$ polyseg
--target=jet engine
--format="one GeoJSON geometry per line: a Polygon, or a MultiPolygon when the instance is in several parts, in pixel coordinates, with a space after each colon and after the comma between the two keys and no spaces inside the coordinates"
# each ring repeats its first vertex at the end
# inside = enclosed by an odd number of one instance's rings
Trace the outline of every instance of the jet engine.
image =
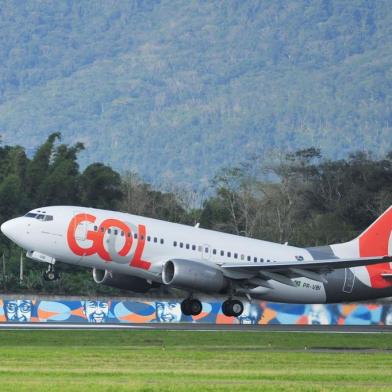
{"type": "Polygon", "coordinates": [[[203,292],[222,292],[227,287],[228,283],[221,270],[201,263],[187,260],[176,259],[174,260],[169,260],[164,264],[162,272],[162,280],[165,285],[167,285],[189,290],[195,290],[203,292]]]}
{"type": "Polygon", "coordinates": [[[160,285],[154,282],[150,283],[146,280],[141,278],[129,275],[110,272],[106,270],[102,270],[94,268],[93,271],[93,278],[96,283],[105,285],[124,290],[128,290],[140,293],[144,293],[151,289],[159,286],[160,285]]]}

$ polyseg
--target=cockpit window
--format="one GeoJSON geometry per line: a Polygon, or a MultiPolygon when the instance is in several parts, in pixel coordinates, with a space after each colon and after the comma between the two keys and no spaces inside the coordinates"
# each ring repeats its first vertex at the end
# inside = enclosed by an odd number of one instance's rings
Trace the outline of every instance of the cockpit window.
{"type": "Polygon", "coordinates": [[[36,219],[43,221],[53,221],[53,219],[54,219],[52,215],[40,214],[35,213],[31,212],[30,212],[26,214],[25,213],[25,217],[35,218],[36,219]]]}

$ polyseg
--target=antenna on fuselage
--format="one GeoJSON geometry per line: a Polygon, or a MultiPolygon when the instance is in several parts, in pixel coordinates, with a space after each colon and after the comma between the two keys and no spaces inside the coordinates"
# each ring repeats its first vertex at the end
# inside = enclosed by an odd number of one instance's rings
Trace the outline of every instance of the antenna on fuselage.
{"type": "Polygon", "coordinates": [[[199,228],[200,224],[201,223],[197,222],[194,227],[197,228],[199,228]]]}

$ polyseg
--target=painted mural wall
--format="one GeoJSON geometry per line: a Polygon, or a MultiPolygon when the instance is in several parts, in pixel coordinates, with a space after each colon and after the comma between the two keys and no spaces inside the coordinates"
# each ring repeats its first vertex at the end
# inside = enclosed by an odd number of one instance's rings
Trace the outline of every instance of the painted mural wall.
{"type": "Polygon", "coordinates": [[[58,299],[23,299],[8,297],[0,298],[0,322],[67,323],[173,323],[180,322],[203,323],[232,324],[312,324],[335,325],[392,325],[392,305],[386,304],[343,304],[309,305],[284,304],[259,301],[245,304],[244,314],[237,318],[230,318],[223,315],[221,311],[221,302],[203,302],[203,312],[197,316],[183,316],[180,307],[180,302],[169,300],[150,301],[136,300],[128,300],[124,301],[101,299],[90,299],[70,300],[66,298],[58,299]]]}

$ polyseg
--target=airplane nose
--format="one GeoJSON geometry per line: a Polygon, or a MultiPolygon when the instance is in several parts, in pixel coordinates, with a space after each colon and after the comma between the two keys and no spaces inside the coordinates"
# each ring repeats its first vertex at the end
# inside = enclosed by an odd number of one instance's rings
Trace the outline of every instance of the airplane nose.
{"type": "Polygon", "coordinates": [[[7,235],[9,232],[10,225],[9,221],[7,221],[3,223],[0,228],[2,233],[7,236],[7,235]]]}
{"type": "Polygon", "coordinates": [[[14,238],[17,233],[17,220],[19,219],[15,218],[17,219],[12,219],[7,221],[2,224],[0,228],[3,234],[9,238],[11,239],[14,238]]]}

